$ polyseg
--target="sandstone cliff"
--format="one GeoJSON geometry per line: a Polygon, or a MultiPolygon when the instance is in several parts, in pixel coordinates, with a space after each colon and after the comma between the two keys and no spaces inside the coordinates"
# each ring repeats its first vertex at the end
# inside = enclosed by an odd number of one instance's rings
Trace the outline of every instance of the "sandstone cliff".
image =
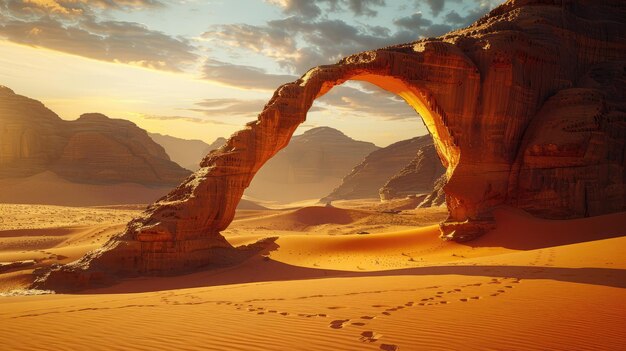
{"type": "MultiPolygon", "coordinates": [[[[375,198],[379,198],[379,189],[384,186],[386,182],[405,167],[413,160],[420,149],[428,145],[432,145],[433,141],[430,135],[422,136],[397,142],[379,150],[372,152],[347,175],[343,178],[342,183],[329,194],[321,200],[322,202],[345,199],[375,198]]],[[[436,162],[442,163],[437,158],[436,162]]],[[[432,185],[428,192],[432,190],[432,185]]],[[[420,179],[416,179],[416,184],[419,180],[420,179]]]]}
{"type": "Polygon", "coordinates": [[[365,80],[401,96],[421,115],[433,137],[436,149],[446,169],[447,183],[444,188],[449,217],[441,226],[442,237],[449,240],[470,240],[493,228],[493,207],[509,205],[532,210],[535,214],[563,218],[626,210],[623,84],[624,62],[626,58],[626,5],[623,0],[511,0],[498,7],[469,27],[439,37],[352,55],[335,64],[313,68],[298,80],[281,86],[255,120],[230,138],[226,146],[206,156],[199,170],[168,195],[148,208],[144,215],[130,222],[125,232],[113,238],[101,249],[72,264],[58,268],[34,285],[41,287],[78,287],[107,282],[117,276],[145,274],[164,274],[227,261],[240,255],[240,251],[232,248],[219,233],[233,220],[235,208],[245,189],[265,162],[287,145],[294,131],[304,120],[314,100],[347,80],[365,80]],[[580,107],[572,114],[571,106],[580,107]]]}
{"type": "Polygon", "coordinates": [[[0,177],[22,177],[45,171],[62,153],[66,143],[66,136],[62,134],[64,122],[61,118],[44,106],[41,102],[16,94],[9,88],[0,85],[0,177]]]}
{"type": "MultiPolygon", "coordinates": [[[[435,188],[435,184],[445,172],[437,153],[433,144],[430,144],[419,149],[414,159],[401,170],[390,178],[379,191],[381,200],[386,200],[420,194],[430,194],[435,188]]],[[[432,205],[438,205],[442,202],[436,201],[432,205]]]]}
{"type": "Polygon", "coordinates": [[[152,140],[145,131],[129,121],[112,119],[100,114],[85,114],[75,121],[64,121],[38,101],[16,94],[8,88],[1,87],[0,92],[0,178],[22,178],[46,171],[51,171],[70,181],[88,183],[136,183],[148,185],[169,185],[176,184],[188,176],[188,172],[170,160],[163,148],[152,140]]]}

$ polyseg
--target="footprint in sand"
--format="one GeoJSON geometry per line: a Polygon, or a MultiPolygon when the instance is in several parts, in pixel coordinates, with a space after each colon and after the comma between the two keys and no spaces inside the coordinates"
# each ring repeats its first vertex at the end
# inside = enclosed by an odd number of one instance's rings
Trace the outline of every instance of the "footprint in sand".
{"type": "Polygon", "coordinates": [[[375,319],[375,317],[373,316],[362,316],[360,317],[361,319],[370,320],[375,319]]]}
{"type": "Polygon", "coordinates": [[[340,329],[344,327],[344,325],[350,321],[350,319],[346,319],[342,320],[335,320],[330,323],[329,327],[333,329],[340,329]]]}
{"type": "Polygon", "coordinates": [[[384,351],[395,351],[399,350],[399,346],[392,344],[381,344],[379,348],[384,351]]]}
{"type": "Polygon", "coordinates": [[[380,334],[378,334],[372,331],[365,331],[361,333],[361,337],[358,339],[362,342],[375,342],[383,336],[380,334]]]}
{"type": "Polygon", "coordinates": [[[367,323],[359,322],[352,322],[351,325],[358,326],[365,326],[366,324],[367,323]]]}

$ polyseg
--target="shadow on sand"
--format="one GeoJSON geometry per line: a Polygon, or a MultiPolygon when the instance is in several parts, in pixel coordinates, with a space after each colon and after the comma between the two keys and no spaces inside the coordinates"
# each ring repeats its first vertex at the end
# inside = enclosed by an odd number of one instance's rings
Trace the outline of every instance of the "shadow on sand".
{"type": "Polygon", "coordinates": [[[362,272],[320,269],[296,266],[276,261],[259,256],[255,256],[242,264],[232,267],[194,273],[186,275],[173,277],[148,277],[125,280],[114,286],[100,289],[88,290],[80,293],[99,294],[131,293],[238,284],[284,281],[290,281],[331,278],[373,277],[396,276],[427,276],[450,275],[475,276],[498,278],[505,277],[532,280],[538,279],[597,285],[620,288],[626,288],[626,270],[609,268],[571,268],[531,266],[454,265],[421,267],[391,270],[362,272]]]}

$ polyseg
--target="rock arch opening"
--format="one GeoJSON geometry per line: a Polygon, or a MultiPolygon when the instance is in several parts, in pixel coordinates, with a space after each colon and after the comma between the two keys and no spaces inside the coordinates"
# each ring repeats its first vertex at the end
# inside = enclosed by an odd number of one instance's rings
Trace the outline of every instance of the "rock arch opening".
{"type": "MultiPolygon", "coordinates": [[[[423,120],[410,105],[397,95],[367,82],[349,80],[316,99],[307,113],[306,121],[298,127],[287,146],[278,152],[261,167],[244,193],[244,200],[239,204],[238,209],[254,207],[249,200],[270,208],[291,205],[316,205],[342,202],[342,206],[360,206],[357,200],[365,200],[372,209],[381,210],[398,207],[405,209],[415,208],[427,197],[431,200],[436,181],[441,178],[444,169],[433,144],[433,139],[423,120]],[[371,202],[375,199],[385,200],[384,204],[371,202]]],[[[434,201],[424,201],[424,206],[439,205],[444,197],[440,196],[434,201]]]]}

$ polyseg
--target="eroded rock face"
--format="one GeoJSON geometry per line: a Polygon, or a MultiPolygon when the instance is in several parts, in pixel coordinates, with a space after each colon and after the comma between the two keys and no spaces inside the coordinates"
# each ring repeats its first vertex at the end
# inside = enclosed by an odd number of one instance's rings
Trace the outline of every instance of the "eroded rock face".
{"type": "Polygon", "coordinates": [[[367,155],[348,175],[344,177],[341,184],[320,201],[325,202],[337,200],[354,199],[375,198],[379,198],[379,189],[384,186],[387,181],[411,162],[415,157],[420,148],[433,144],[432,136],[426,135],[397,142],[367,155]]]}
{"type": "Polygon", "coordinates": [[[506,2],[468,28],[439,37],[352,55],[333,65],[316,67],[294,82],[281,86],[255,121],[231,137],[227,144],[204,159],[199,170],[173,191],[149,208],[144,216],[131,222],[124,233],[112,239],[106,247],[76,263],[55,271],[39,285],[46,287],[46,282],[88,280],[97,275],[116,274],[165,274],[213,260],[209,247],[227,247],[219,233],[232,221],[236,205],[254,175],[264,163],[287,144],[297,126],[303,122],[313,101],[346,80],[364,80],[403,97],[424,119],[446,171],[446,200],[450,216],[441,226],[442,236],[447,239],[466,240],[476,237],[493,226],[492,208],[506,204],[528,209],[539,215],[560,195],[568,195],[557,211],[552,211],[548,216],[558,218],[597,214],[624,209],[624,127],[623,105],[612,99],[625,91],[606,91],[622,86],[603,76],[594,76],[593,72],[601,67],[618,67],[626,58],[626,44],[622,36],[626,29],[626,7],[622,0],[594,1],[519,0],[506,2]],[[566,111],[574,104],[596,111],[574,116],[566,111]],[[556,125],[563,130],[555,135],[542,132],[556,125]],[[595,201],[608,193],[608,201],[595,201]]]}
{"type": "Polygon", "coordinates": [[[152,140],[145,131],[129,121],[118,119],[112,119],[97,113],[85,114],[75,121],[64,121],[38,101],[16,94],[8,88],[0,87],[0,178],[18,178],[25,177],[46,171],[51,171],[64,178],[74,182],[95,183],[124,183],[131,182],[149,185],[174,185],[187,177],[190,173],[171,161],[163,148],[152,140]]]}
{"type": "MultiPolygon", "coordinates": [[[[433,144],[430,144],[419,149],[414,159],[399,172],[389,179],[379,191],[381,200],[389,200],[404,197],[411,195],[426,194],[430,194],[435,187],[435,184],[445,172],[437,153],[433,144]]],[[[435,201],[434,205],[440,204],[435,201]]]]}

